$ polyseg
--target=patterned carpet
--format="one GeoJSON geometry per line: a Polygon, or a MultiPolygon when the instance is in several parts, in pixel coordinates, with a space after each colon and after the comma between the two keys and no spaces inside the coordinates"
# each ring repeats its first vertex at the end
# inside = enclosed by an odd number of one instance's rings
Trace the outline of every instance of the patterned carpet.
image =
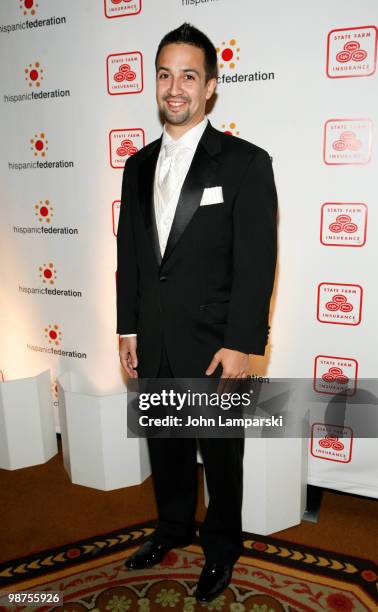
{"type": "MultiPolygon", "coordinates": [[[[234,568],[232,583],[224,593],[205,607],[196,602],[193,595],[204,560],[201,549],[197,544],[171,551],[161,564],[148,570],[130,571],[124,568],[124,559],[153,533],[153,522],[89,539],[58,549],[5,563],[0,566],[0,591],[64,591],[64,605],[59,607],[43,606],[36,607],[18,606],[12,610],[51,610],[104,612],[156,612],[173,611],[194,612],[201,610],[228,612],[285,612],[310,611],[353,612],[377,610],[377,568],[373,562],[288,542],[270,537],[245,534],[245,552],[234,568]]],[[[12,609],[0,606],[1,612],[12,609]]]]}

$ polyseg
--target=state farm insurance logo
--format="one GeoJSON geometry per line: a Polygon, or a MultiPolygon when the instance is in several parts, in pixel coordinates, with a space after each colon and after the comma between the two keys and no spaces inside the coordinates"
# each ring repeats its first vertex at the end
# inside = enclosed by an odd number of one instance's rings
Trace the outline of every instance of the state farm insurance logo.
{"type": "Polygon", "coordinates": [[[19,0],[19,4],[20,8],[21,11],[24,16],[33,16],[36,14],[36,10],[38,6],[37,2],[34,1],[36,0],[19,0]]]}
{"type": "Polygon", "coordinates": [[[331,78],[344,78],[369,76],[375,73],[376,67],[377,45],[377,31],[374,25],[352,28],[331,30],[328,35],[327,46],[327,76],[331,78]]]}
{"type": "Polygon", "coordinates": [[[110,157],[110,165],[114,168],[123,168],[127,159],[141,149],[144,145],[144,131],[140,128],[129,128],[127,129],[120,129],[112,130],[109,135],[110,157]]]}
{"type": "Polygon", "coordinates": [[[218,62],[219,68],[224,69],[228,69],[232,70],[236,67],[236,63],[240,58],[239,54],[241,49],[237,46],[237,42],[235,39],[231,39],[227,42],[222,42],[220,46],[216,48],[218,58],[218,62]]]}
{"type": "Polygon", "coordinates": [[[317,318],[319,322],[323,323],[347,325],[360,325],[361,318],[363,290],[361,285],[333,283],[320,283],[318,287],[317,306],[317,318]]]}
{"type": "Polygon", "coordinates": [[[311,455],[319,459],[347,463],[351,461],[352,455],[353,432],[350,427],[323,423],[313,423],[311,430],[311,442],[310,449],[311,455]]]}
{"type": "Polygon", "coordinates": [[[319,355],[315,358],[314,369],[314,390],[319,393],[345,395],[350,396],[355,394],[358,368],[358,364],[356,360],[352,358],[348,358],[323,355],[319,355]]]}
{"type": "Polygon", "coordinates": [[[370,119],[331,119],[326,122],[324,129],[324,148],[323,150],[324,162],[329,165],[366,164],[370,161],[371,155],[372,129],[372,123],[370,119]]]}
{"type": "Polygon", "coordinates": [[[39,134],[35,134],[33,138],[30,139],[30,149],[32,150],[35,157],[40,156],[45,158],[48,147],[48,141],[44,132],[39,134]]]}
{"type": "Polygon", "coordinates": [[[34,87],[39,88],[44,78],[43,73],[44,71],[39,62],[32,63],[27,66],[24,71],[25,75],[25,79],[30,87],[34,87]]]}
{"type": "Polygon", "coordinates": [[[324,203],[321,209],[321,221],[320,240],[323,245],[332,246],[361,247],[366,243],[367,225],[367,206],[362,203],[324,203]]]}
{"type": "Polygon", "coordinates": [[[104,0],[104,10],[106,18],[112,18],[129,16],[138,14],[141,12],[142,4],[142,0],[104,0]]]}
{"type": "Polygon", "coordinates": [[[107,57],[107,90],[110,95],[117,95],[139,93],[143,90],[143,61],[142,54],[138,51],[112,54],[107,57]]]}

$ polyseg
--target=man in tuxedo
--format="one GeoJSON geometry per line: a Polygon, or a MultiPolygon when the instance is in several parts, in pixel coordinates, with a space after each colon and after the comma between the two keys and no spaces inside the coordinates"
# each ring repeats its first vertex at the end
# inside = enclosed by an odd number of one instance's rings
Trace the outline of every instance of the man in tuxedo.
{"type": "MultiPolygon", "coordinates": [[[[249,372],[249,354],[264,355],[269,330],[268,317],[276,263],[276,222],[277,200],[271,161],[267,152],[254,144],[216,130],[205,115],[206,102],[214,95],[217,81],[217,56],[215,47],[203,33],[189,24],[184,24],[163,37],[156,54],[156,98],[164,124],[162,136],[128,159],[123,176],[120,214],[117,237],[117,331],[120,335],[120,361],[130,378],[219,377],[226,379],[245,379],[249,372]]],[[[218,596],[230,581],[233,565],[243,550],[241,515],[244,438],[199,438],[209,492],[209,506],[199,533],[206,560],[196,590],[196,600],[206,602],[218,596]]],[[[148,442],[158,513],[158,525],[153,537],[127,559],[128,569],[142,569],[159,563],[170,549],[190,544],[195,536],[195,516],[197,493],[197,472],[196,439],[148,438],[148,442]]]]}

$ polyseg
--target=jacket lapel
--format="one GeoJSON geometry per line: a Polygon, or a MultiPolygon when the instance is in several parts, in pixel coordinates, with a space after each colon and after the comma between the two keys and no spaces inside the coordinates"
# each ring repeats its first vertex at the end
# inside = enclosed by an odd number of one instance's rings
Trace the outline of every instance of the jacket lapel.
{"type": "Polygon", "coordinates": [[[154,178],[155,170],[161,146],[162,136],[156,142],[154,147],[148,156],[141,165],[139,173],[139,193],[141,210],[148,235],[154,252],[155,258],[159,267],[162,259],[159,242],[154,207],[154,178]]]}
{"type": "Polygon", "coordinates": [[[214,186],[216,178],[216,174],[218,162],[212,157],[221,151],[220,135],[218,131],[213,128],[209,122],[200,140],[182,187],[171,228],[161,265],[162,268],[171,255],[189,223],[200,204],[204,188],[214,186]]]}
{"type": "Polygon", "coordinates": [[[218,162],[213,157],[221,151],[220,132],[212,127],[209,121],[197,147],[181,190],[170,232],[163,258],[161,254],[154,209],[154,193],[153,189],[154,175],[162,138],[157,141],[154,147],[140,168],[139,183],[140,202],[143,216],[158,266],[162,268],[173,252],[200,203],[204,188],[215,185],[218,162]]]}

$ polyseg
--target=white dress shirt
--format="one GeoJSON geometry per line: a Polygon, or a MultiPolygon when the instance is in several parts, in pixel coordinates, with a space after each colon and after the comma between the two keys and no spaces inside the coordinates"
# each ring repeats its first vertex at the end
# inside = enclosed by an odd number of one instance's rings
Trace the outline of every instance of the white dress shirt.
{"type": "MultiPolygon", "coordinates": [[[[163,256],[177,206],[180,193],[186,176],[192,161],[196,149],[208,122],[206,115],[203,120],[187,131],[175,141],[185,148],[185,152],[180,157],[180,162],[179,166],[175,165],[173,171],[178,172],[176,189],[168,202],[163,201],[162,195],[159,188],[158,179],[162,170],[162,165],[167,163],[165,152],[165,145],[172,140],[172,136],[167,132],[165,123],[163,130],[162,141],[155,172],[154,183],[154,205],[157,228],[162,257],[163,256]]],[[[137,336],[134,332],[133,334],[120,334],[120,337],[126,337],[137,336]]]]}

